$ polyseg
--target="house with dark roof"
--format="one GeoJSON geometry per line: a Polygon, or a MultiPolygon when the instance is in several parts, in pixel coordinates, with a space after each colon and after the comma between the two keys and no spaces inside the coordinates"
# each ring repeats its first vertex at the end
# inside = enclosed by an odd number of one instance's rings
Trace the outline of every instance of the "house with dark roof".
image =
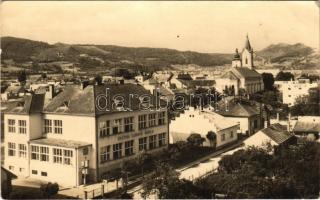
{"type": "Polygon", "coordinates": [[[5,154],[4,166],[17,176],[28,177],[44,181],[56,182],[63,186],[76,186],[105,179],[113,172],[120,169],[123,162],[134,159],[142,152],[146,152],[151,155],[158,154],[168,147],[168,118],[167,109],[161,101],[158,106],[151,93],[138,84],[108,84],[106,85],[89,85],[85,87],[75,86],[66,86],[63,91],[46,104],[44,104],[45,94],[34,94],[25,97],[24,101],[20,102],[16,106],[8,108],[4,114],[4,122],[5,154]]]}
{"type": "Polygon", "coordinates": [[[222,93],[224,93],[229,90],[232,90],[235,95],[238,95],[240,88],[244,90],[246,94],[250,95],[263,90],[264,86],[261,74],[258,73],[254,68],[253,49],[250,43],[248,35],[246,39],[245,46],[240,56],[237,48],[232,63],[232,68],[223,74],[217,81],[217,90],[222,93]]]}
{"type": "Polygon", "coordinates": [[[283,145],[294,144],[296,141],[294,134],[293,134],[288,131],[287,132],[287,127],[282,125],[278,123],[270,125],[270,126],[259,131],[244,141],[245,146],[254,146],[261,147],[266,145],[269,143],[273,146],[278,146],[283,145]]]}
{"type": "Polygon", "coordinates": [[[293,130],[294,134],[298,137],[305,138],[309,140],[318,140],[319,142],[320,130],[320,117],[318,116],[300,116],[302,117],[298,117],[298,119],[294,126],[293,130]]]}
{"type": "Polygon", "coordinates": [[[239,101],[230,97],[223,100],[218,103],[215,107],[214,112],[225,117],[229,120],[238,123],[240,126],[240,133],[247,135],[251,135],[253,134],[270,123],[270,119],[267,108],[263,105],[253,101],[247,102],[243,101],[239,101]]]}

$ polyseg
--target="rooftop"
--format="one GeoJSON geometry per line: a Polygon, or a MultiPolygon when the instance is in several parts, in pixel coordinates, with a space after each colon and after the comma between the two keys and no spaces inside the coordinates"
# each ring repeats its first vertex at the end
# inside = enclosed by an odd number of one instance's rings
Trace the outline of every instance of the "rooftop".
{"type": "Polygon", "coordinates": [[[306,122],[300,121],[298,120],[295,125],[294,129],[292,130],[295,132],[308,132],[319,133],[320,131],[320,123],[314,122],[306,122]]]}
{"type": "Polygon", "coordinates": [[[18,101],[12,106],[13,104],[7,107],[8,108],[4,111],[7,113],[23,114],[38,113],[42,112],[44,104],[45,96],[44,94],[33,94],[29,95],[25,95],[22,100],[18,101]]]}
{"type": "Polygon", "coordinates": [[[292,137],[294,137],[294,135],[288,132],[286,128],[286,126],[284,126],[278,123],[270,125],[268,128],[266,128],[261,130],[261,132],[262,132],[268,136],[271,139],[278,144],[280,144],[286,141],[292,137]]]}
{"type": "Polygon", "coordinates": [[[42,139],[31,140],[30,143],[33,144],[37,144],[50,146],[54,146],[68,148],[77,148],[87,146],[93,145],[92,144],[84,142],[77,141],[71,140],[56,139],[52,138],[40,138],[42,139]]]}

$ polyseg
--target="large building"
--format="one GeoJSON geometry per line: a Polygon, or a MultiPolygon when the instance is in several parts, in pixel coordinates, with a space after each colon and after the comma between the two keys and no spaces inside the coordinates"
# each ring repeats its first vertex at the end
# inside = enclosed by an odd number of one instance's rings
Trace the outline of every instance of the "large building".
{"type": "Polygon", "coordinates": [[[104,179],[109,172],[120,167],[123,162],[133,159],[141,152],[147,152],[151,154],[159,153],[168,146],[168,120],[167,109],[150,109],[146,111],[141,109],[141,105],[146,103],[141,96],[151,94],[141,86],[132,84],[115,85],[91,85],[84,88],[72,86],[67,87],[46,105],[44,105],[44,94],[37,94],[26,96],[24,102],[13,108],[6,111],[4,115],[5,127],[5,157],[4,166],[16,175],[38,179],[45,181],[57,182],[64,186],[75,186],[104,179]],[[125,104],[118,99],[119,95],[124,99],[125,104]],[[132,93],[137,98],[132,98],[132,93]],[[110,97],[109,101],[105,100],[110,97]]]}
{"type": "Polygon", "coordinates": [[[282,99],[283,103],[288,105],[290,107],[296,104],[297,99],[300,97],[306,96],[309,95],[309,89],[314,88],[316,88],[320,85],[316,82],[312,83],[311,84],[309,79],[298,79],[300,80],[292,81],[275,81],[275,86],[282,94],[282,99]]]}
{"type": "Polygon", "coordinates": [[[242,51],[241,56],[239,53],[237,48],[232,62],[232,69],[225,73],[217,80],[216,89],[222,93],[227,90],[232,91],[237,95],[239,94],[239,90],[242,89],[249,95],[264,90],[264,86],[262,76],[254,68],[254,58],[253,53],[254,55],[253,49],[250,43],[248,36],[247,35],[245,46],[242,51]]]}

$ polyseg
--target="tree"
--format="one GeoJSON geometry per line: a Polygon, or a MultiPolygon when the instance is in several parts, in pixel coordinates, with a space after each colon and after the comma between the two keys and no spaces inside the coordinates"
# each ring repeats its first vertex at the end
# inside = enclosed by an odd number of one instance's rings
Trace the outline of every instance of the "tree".
{"type": "Polygon", "coordinates": [[[59,189],[59,185],[56,183],[52,183],[50,182],[46,184],[42,184],[40,187],[40,191],[43,196],[47,198],[48,198],[58,193],[59,189]]]}
{"type": "Polygon", "coordinates": [[[270,73],[262,73],[262,77],[264,85],[265,90],[273,90],[274,88],[274,78],[272,74],[270,73]]]}
{"type": "Polygon", "coordinates": [[[202,192],[190,181],[184,179],[180,180],[179,177],[179,173],[169,165],[166,163],[157,163],[157,167],[155,171],[143,181],[143,188],[142,197],[145,198],[153,194],[158,196],[158,198],[163,199],[194,199],[202,197],[202,192]]]}
{"type": "Polygon", "coordinates": [[[268,105],[274,106],[278,106],[281,104],[278,102],[278,98],[279,94],[275,91],[265,91],[262,95],[262,97],[261,102],[268,105]]]}
{"type": "Polygon", "coordinates": [[[42,73],[41,76],[42,79],[47,79],[47,74],[46,73],[42,73]]]}
{"type": "Polygon", "coordinates": [[[319,174],[320,144],[316,142],[310,142],[306,141],[298,146],[278,146],[275,152],[270,144],[263,148],[255,147],[251,147],[240,150],[231,155],[224,155],[219,162],[218,172],[211,175],[195,183],[200,188],[208,188],[210,193],[218,193],[225,194],[230,198],[272,198],[276,199],[281,198],[314,198],[318,197],[320,179],[319,174]]]}
{"type": "Polygon", "coordinates": [[[206,136],[207,138],[210,142],[210,146],[214,148],[216,148],[217,136],[215,132],[211,131],[209,131],[206,136]]]}
{"type": "Polygon", "coordinates": [[[205,138],[201,137],[201,135],[196,133],[192,133],[187,139],[188,143],[192,145],[193,146],[202,146],[204,141],[205,141],[205,138]]]}
{"type": "Polygon", "coordinates": [[[18,80],[21,84],[25,84],[27,79],[27,75],[25,70],[21,71],[20,71],[18,75],[18,80]]]}
{"type": "Polygon", "coordinates": [[[95,83],[98,85],[102,85],[102,79],[101,75],[97,75],[95,78],[95,83]]]}
{"type": "Polygon", "coordinates": [[[294,80],[294,75],[292,73],[288,72],[286,72],[280,71],[276,76],[276,80],[279,81],[287,81],[294,80]]]}
{"type": "Polygon", "coordinates": [[[320,88],[310,88],[309,91],[309,95],[297,98],[296,103],[294,106],[292,106],[290,110],[291,110],[292,115],[296,116],[301,115],[309,115],[316,116],[320,114],[320,107],[319,103],[320,95],[320,88]]]}

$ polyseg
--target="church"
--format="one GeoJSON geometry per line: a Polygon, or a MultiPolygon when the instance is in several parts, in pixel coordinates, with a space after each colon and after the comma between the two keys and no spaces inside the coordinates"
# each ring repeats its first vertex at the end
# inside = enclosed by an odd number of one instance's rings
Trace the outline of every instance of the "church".
{"type": "Polygon", "coordinates": [[[254,62],[253,53],[254,55],[253,49],[250,43],[248,35],[247,34],[245,45],[240,55],[237,48],[232,62],[232,69],[222,75],[217,81],[216,89],[222,93],[226,93],[227,90],[231,96],[230,91],[236,95],[238,95],[240,89],[244,89],[246,94],[250,95],[260,91],[264,89],[264,86],[262,76],[254,68],[254,62]]]}

